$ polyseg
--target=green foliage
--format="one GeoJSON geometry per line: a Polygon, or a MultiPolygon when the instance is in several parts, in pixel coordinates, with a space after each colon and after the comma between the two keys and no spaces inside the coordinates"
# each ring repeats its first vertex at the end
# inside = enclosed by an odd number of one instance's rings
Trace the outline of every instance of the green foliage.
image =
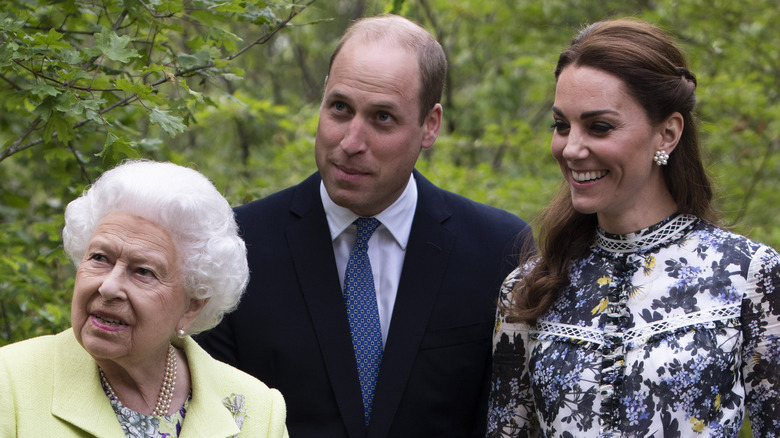
{"type": "MultiPolygon", "coordinates": [[[[718,203],[726,226],[780,249],[780,230],[773,220],[780,215],[780,72],[780,34],[775,30],[780,14],[775,1],[677,0],[533,0],[518,2],[491,0],[336,0],[325,2],[210,0],[8,0],[0,10],[0,344],[61,330],[69,325],[69,307],[74,271],[61,250],[60,235],[64,206],[105,169],[130,156],[169,160],[196,168],[211,178],[233,205],[260,198],[299,181],[315,170],[313,151],[319,101],[331,51],[350,21],[361,16],[387,12],[405,15],[429,28],[443,45],[450,65],[444,99],[444,126],[435,147],[422,155],[417,167],[439,186],[533,220],[561,185],[558,167],[549,152],[554,63],[580,26],[604,18],[631,16],[648,20],[668,30],[685,49],[698,80],[698,110],[708,166],[717,183],[718,203]]],[[[740,436],[750,436],[749,426],[740,436]]]]}
{"type": "Polygon", "coordinates": [[[0,16],[0,181],[0,312],[0,345],[32,336],[56,332],[69,325],[69,307],[74,271],[61,249],[60,236],[64,206],[103,171],[125,158],[177,159],[181,154],[167,146],[173,138],[198,125],[196,114],[218,110],[217,102],[226,92],[211,85],[239,79],[245,72],[237,63],[254,46],[267,43],[273,35],[284,30],[295,17],[310,4],[259,1],[159,0],[150,3],[138,0],[64,0],[53,2],[29,0],[4,2],[0,16]]]}
{"type": "Polygon", "coordinates": [[[435,146],[421,157],[418,169],[442,187],[533,220],[559,187],[561,174],[549,151],[553,82],[552,71],[558,55],[581,25],[605,18],[631,16],[651,21],[670,31],[686,50],[698,81],[698,111],[709,168],[717,184],[718,201],[725,223],[738,232],[780,248],[780,229],[773,224],[780,211],[780,99],[777,82],[780,77],[780,35],[772,24],[780,21],[780,10],[769,0],[728,1],[618,0],[592,1],[554,0],[514,2],[459,0],[338,0],[310,4],[254,1],[168,0],[65,0],[54,2],[11,0],[0,13],[0,197],[0,344],[66,328],[73,271],[62,253],[59,238],[64,206],[101,172],[126,157],[154,158],[192,166],[209,176],[234,205],[262,197],[300,181],[316,169],[312,152],[320,96],[330,54],[345,27],[356,17],[386,12],[400,13],[424,25],[436,35],[448,55],[450,67],[444,99],[444,126],[435,146]]]}
{"type": "Polygon", "coordinates": [[[195,2],[180,0],[157,1],[147,5],[141,1],[104,0],[101,4],[75,0],[58,2],[13,2],[0,16],[0,72],[7,86],[1,91],[5,108],[17,116],[4,120],[0,161],[28,148],[43,144],[67,148],[77,141],[80,153],[73,158],[87,168],[96,148],[103,148],[104,165],[112,165],[123,155],[134,156],[138,137],[159,136],[154,125],[170,136],[183,132],[192,121],[192,112],[213,103],[187,85],[187,80],[212,81],[242,75],[233,61],[253,45],[266,41],[304,8],[280,3],[202,0],[195,2]],[[248,43],[230,30],[237,22],[251,27],[257,35],[248,43]],[[123,147],[119,152],[105,153],[115,144],[123,147]]]}

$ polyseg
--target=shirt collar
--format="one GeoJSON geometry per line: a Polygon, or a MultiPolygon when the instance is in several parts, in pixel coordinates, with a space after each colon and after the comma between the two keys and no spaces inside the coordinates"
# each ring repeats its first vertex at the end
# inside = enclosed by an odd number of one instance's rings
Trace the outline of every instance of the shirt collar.
{"type": "MultiPolygon", "coordinates": [[[[391,234],[401,248],[405,250],[407,245],[417,203],[418,192],[414,176],[410,174],[410,178],[405,189],[396,201],[387,208],[375,216],[391,234]]],[[[322,180],[320,186],[320,194],[328,223],[332,240],[334,240],[344,232],[359,216],[350,210],[336,204],[329,196],[322,180]]]]}

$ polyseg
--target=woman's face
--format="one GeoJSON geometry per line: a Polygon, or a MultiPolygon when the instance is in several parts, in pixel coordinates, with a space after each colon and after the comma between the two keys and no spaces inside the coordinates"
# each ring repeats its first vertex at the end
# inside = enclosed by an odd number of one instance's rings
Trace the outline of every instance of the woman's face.
{"type": "Polygon", "coordinates": [[[596,213],[600,224],[605,230],[616,233],[632,232],[653,224],[675,212],[676,206],[665,184],[661,170],[652,159],[657,150],[663,150],[670,154],[676,144],[682,129],[682,118],[678,114],[655,126],[650,121],[644,109],[635,98],[628,93],[623,82],[618,77],[594,68],[568,65],[559,75],[553,107],[554,127],[551,149],[569,186],[574,209],[585,214],[596,213]]]}
{"type": "Polygon", "coordinates": [[[107,360],[130,365],[164,356],[171,338],[178,328],[188,328],[203,306],[201,301],[189,299],[184,292],[181,272],[174,243],[171,236],[165,229],[145,219],[125,213],[116,212],[106,216],[99,224],[90,240],[87,250],[77,272],[71,314],[74,333],[80,344],[98,361],[107,360]]]}

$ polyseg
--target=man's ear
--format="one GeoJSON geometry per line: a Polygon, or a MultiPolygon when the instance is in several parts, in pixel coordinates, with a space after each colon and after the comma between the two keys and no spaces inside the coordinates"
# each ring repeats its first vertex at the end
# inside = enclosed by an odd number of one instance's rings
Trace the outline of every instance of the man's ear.
{"type": "Polygon", "coordinates": [[[423,125],[425,132],[422,143],[422,147],[426,149],[430,148],[434,143],[438,136],[440,130],[442,118],[442,104],[436,103],[424,120],[423,125]]]}

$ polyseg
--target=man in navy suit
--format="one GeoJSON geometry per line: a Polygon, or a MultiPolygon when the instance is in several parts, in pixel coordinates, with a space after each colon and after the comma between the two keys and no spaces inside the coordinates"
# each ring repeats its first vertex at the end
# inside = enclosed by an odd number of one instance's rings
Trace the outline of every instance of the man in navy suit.
{"type": "Polygon", "coordinates": [[[198,340],[217,358],[246,371],[283,392],[288,408],[287,423],[291,437],[484,437],[491,361],[491,340],[498,289],[505,276],[514,267],[519,236],[531,233],[525,222],[513,215],[437,188],[413,168],[422,149],[432,147],[441,127],[442,107],[439,103],[446,71],[445,55],[437,41],[421,27],[399,16],[380,16],[357,21],[345,33],[333,54],[323,96],[315,144],[317,172],[298,185],[235,209],[241,232],[247,244],[251,280],[237,310],[226,317],[219,326],[198,340]],[[382,348],[378,376],[366,407],[346,305],[345,271],[357,231],[354,222],[359,217],[374,217],[381,223],[368,242],[382,348]]]}

